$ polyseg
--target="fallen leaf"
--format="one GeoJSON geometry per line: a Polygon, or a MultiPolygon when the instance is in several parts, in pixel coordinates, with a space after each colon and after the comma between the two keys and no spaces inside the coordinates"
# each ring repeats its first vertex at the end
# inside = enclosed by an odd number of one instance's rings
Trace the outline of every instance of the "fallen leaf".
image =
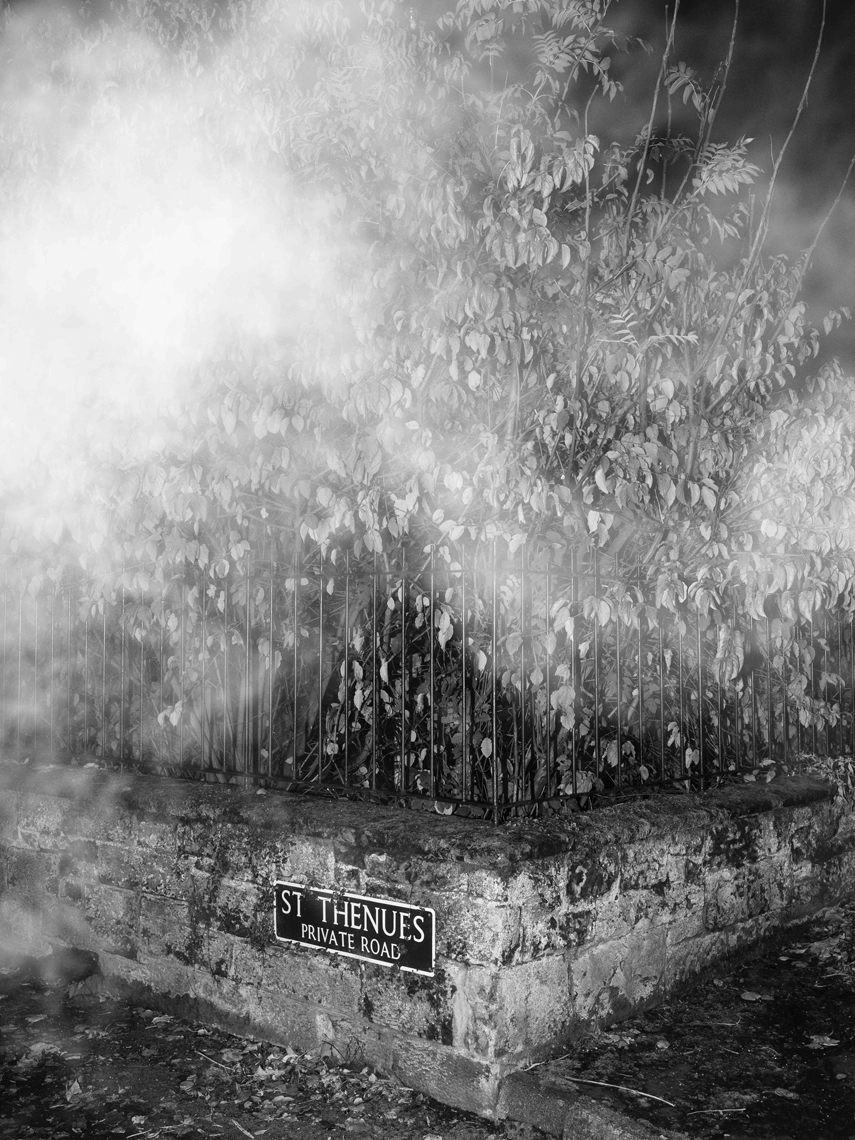
{"type": "Polygon", "coordinates": [[[47,1015],[45,1014],[40,1014],[36,1015],[27,1016],[25,1020],[26,1020],[28,1024],[34,1024],[42,1021],[46,1019],[47,1015]]]}
{"type": "Polygon", "coordinates": [[[763,998],[761,994],[751,991],[744,991],[740,996],[742,1000],[750,1002],[755,1002],[763,1000],[763,998]]]}
{"type": "Polygon", "coordinates": [[[783,1088],[777,1088],[772,1091],[774,1096],[791,1100],[799,1100],[799,1094],[783,1088]]]}
{"type": "Polygon", "coordinates": [[[826,1035],[811,1035],[809,1043],[807,1047],[813,1049],[818,1049],[836,1046],[840,1043],[838,1040],[826,1035]]]}

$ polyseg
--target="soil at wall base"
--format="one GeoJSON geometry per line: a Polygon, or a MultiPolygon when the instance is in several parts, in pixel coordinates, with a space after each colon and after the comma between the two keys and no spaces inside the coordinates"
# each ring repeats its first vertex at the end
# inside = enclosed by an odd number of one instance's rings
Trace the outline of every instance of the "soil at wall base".
{"type": "Polygon", "coordinates": [[[855,1137],[855,900],[828,910],[802,926],[777,935],[758,952],[705,973],[661,1007],[580,1039],[572,1052],[536,1070],[544,1083],[575,1081],[580,1091],[656,1128],[677,1130],[705,1140],[851,1140],[855,1137]],[[605,1085],[624,1085],[626,1092],[605,1085]]]}

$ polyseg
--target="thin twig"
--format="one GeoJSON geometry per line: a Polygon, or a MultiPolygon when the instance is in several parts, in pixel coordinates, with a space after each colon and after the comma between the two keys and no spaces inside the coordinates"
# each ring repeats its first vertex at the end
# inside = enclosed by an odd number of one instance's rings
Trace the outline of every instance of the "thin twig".
{"type": "Polygon", "coordinates": [[[229,1118],[236,1128],[244,1135],[250,1139],[248,1140],[254,1140],[253,1134],[244,1128],[233,1118],[229,1118]]]}
{"type": "Polygon", "coordinates": [[[705,1110],[696,1110],[687,1114],[687,1116],[703,1114],[722,1113],[737,1113],[746,1111],[745,1107],[737,1107],[735,1108],[709,1109],[705,1110]]]}
{"type": "Polygon", "coordinates": [[[527,1072],[547,1064],[567,1059],[572,1053],[566,1053],[555,1058],[551,1058],[538,1062],[532,1063],[523,1071],[527,1072]]]}
{"type": "Polygon", "coordinates": [[[666,75],[668,62],[673,47],[677,19],[681,0],[675,0],[674,10],[653,95],[649,118],[646,128],[643,150],[639,164],[635,186],[627,210],[627,218],[623,243],[623,256],[626,257],[628,252],[633,217],[650,149],[651,140],[660,91],[666,75]]]}
{"type": "Polygon", "coordinates": [[[808,97],[819,58],[826,24],[827,10],[827,0],[823,0],[820,28],[811,65],[792,124],[773,164],[769,185],[753,241],[746,257],[742,274],[734,289],[733,297],[719,328],[702,359],[692,373],[691,381],[702,376],[718,349],[725,336],[740,303],[740,299],[757,267],[768,230],[770,213],[782,162],[808,101],[808,97]]]}
{"type": "Polygon", "coordinates": [[[580,1083],[590,1085],[611,1088],[652,1099],[669,1106],[669,1107],[676,1108],[675,1104],[660,1097],[630,1087],[612,1083],[580,1078],[573,1076],[569,1076],[568,1079],[576,1083],[580,1083]]]}
{"type": "Polygon", "coordinates": [[[217,1060],[198,1050],[195,1050],[196,1053],[208,1061],[220,1067],[229,1072],[233,1071],[227,1065],[217,1060]]]}

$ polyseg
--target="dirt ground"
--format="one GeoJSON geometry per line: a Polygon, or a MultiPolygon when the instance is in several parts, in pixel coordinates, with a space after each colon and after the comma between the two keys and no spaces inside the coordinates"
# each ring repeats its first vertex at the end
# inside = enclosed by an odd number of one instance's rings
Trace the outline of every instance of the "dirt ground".
{"type": "MultiPolygon", "coordinates": [[[[343,1137],[381,1137],[385,1140],[531,1140],[536,1130],[509,1122],[497,1125],[445,1107],[359,1065],[354,1058],[308,1056],[190,1024],[163,1013],[105,998],[86,958],[72,954],[63,959],[0,965],[0,1136],[5,1140],[125,1137],[129,1140],[163,1137],[286,1140],[339,1140],[343,1137]]],[[[610,1102],[611,1107],[662,1130],[678,1130],[703,1140],[853,1140],[855,1136],[855,903],[831,910],[766,946],[761,953],[708,973],[668,1004],[606,1030],[586,1034],[568,1054],[536,1069],[544,1082],[610,1102]]]]}
{"type": "Polygon", "coordinates": [[[674,1129],[705,1140],[761,1138],[768,1140],[853,1140],[855,1136],[855,902],[828,910],[808,924],[778,936],[759,953],[708,972],[665,1005],[581,1040],[571,1053],[541,1068],[543,1080],[573,1087],[659,1129],[674,1129]]]}
{"type": "Polygon", "coordinates": [[[392,1140],[525,1140],[534,1130],[509,1124],[495,1126],[477,1117],[444,1107],[388,1078],[333,1056],[315,1058],[185,1022],[169,1015],[103,997],[96,977],[69,983],[69,975],[86,972],[86,963],[71,959],[45,970],[43,964],[0,966],[0,1136],[4,1140],[86,1138],[222,1140],[325,1140],[346,1137],[392,1140]]]}

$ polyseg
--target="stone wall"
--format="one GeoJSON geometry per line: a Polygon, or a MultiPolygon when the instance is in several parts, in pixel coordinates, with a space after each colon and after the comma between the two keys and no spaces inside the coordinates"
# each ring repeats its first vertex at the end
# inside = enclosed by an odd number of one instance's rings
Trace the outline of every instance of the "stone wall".
{"type": "Polygon", "coordinates": [[[496,1111],[502,1077],[549,1055],[587,1024],[608,1022],[654,1002],[708,963],[844,895],[855,880],[855,822],[831,785],[807,778],[723,790],[703,797],[667,796],[590,813],[501,826],[423,813],[79,769],[36,770],[0,765],[0,933],[34,947],[49,940],[97,952],[107,986],[113,991],[300,1049],[331,1048],[397,1074],[405,1083],[455,1105],[488,1114],[496,1111]],[[273,885],[276,879],[432,907],[436,913],[436,970],[431,978],[274,940],[273,885]]]}

